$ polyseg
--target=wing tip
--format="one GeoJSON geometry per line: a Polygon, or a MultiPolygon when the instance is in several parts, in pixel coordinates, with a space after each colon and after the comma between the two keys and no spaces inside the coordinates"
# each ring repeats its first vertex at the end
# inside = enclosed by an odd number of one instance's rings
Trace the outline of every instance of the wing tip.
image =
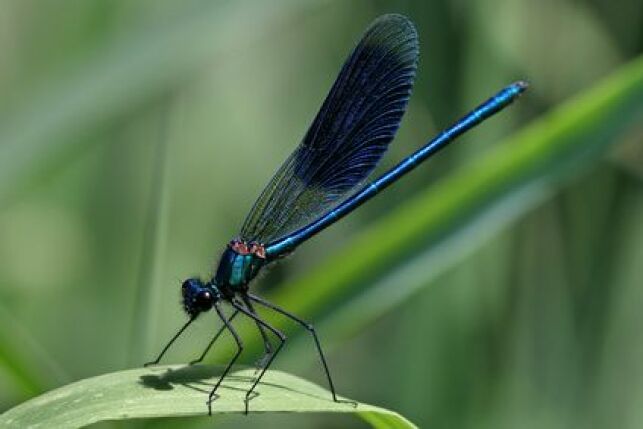
{"type": "Polygon", "coordinates": [[[414,22],[413,24],[412,20],[405,15],[398,13],[388,13],[378,16],[373,22],[373,24],[379,23],[378,24],[391,22],[391,23],[395,22],[396,24],[400,24],[411,29],[416,33],[414,22]]]}
{"type": "Polygon", "coordinates": [[[396,53],[395,57],[401,64],[405,64],[415,69],[419,58],[419,37],[415,26],[411,20],[404,15],[396,13],[392,13],[378,16],[369,26],[365,32],[359,44],[367,46],[380,46],[390,51],[396,53]]]}
{"type": "Polygon", "coordinates": [[[375,30],[381,28],[393,27],[400,30],[401,32],[410,36],[412,36],[408,38],[417,41],[418,37],[417,29],[412,21],[407,16],[397,13],[388,13],[380,16],[374,19],[367,29],[367,33],[375,30]]]}

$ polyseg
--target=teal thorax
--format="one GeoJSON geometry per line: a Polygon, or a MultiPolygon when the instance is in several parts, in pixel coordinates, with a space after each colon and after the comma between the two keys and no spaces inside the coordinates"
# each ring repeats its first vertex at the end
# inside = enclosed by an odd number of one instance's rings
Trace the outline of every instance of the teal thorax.
{"type": "Polygon", "coordinates": [[[216,272],[214,280],[217,287],[222,293],[228,295],[247,290],[248,283],[255,277],[266,262],[265,251],[264,246],[256,243],[246,243],[239,240],[233,240],[228,245],[222,255],[216,272]]]}

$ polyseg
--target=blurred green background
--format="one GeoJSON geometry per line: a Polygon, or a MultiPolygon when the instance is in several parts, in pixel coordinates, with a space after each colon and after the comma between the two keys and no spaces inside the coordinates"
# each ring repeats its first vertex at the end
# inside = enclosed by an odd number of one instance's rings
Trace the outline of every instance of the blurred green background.
{"type": "MultiPolygon", "coordinates": [[[[489,169],[511,147],[498,142],[596,84],[639,55],[643,46],[643,4],[637,0],[453,1],[251,1],[1,0],[0,5],[0,387],[0,411],[72,380],[136,366],[154,356],[185,319],[179,306],[179,284],[186,276],[210,274],[224,245],[234,236],[262,187],[303,136],[345,58],[370,21],[384,12],[403,12],[417,24],[421,44],[421,59],[413,97],[398,136],[378,172],[392,165],[511,80],[527,79],[532,88],[510,109],[476,129],[388,191],[308,243],[254,284],[255,290],[317,324],[340,394],[397,410],[421,427],[561,427],[639,427],[643,426],[643,134],[640,120],[587,123],[599,145],[575,143],[565,164],[540,163],[529,177],[503,182],[489,197],[440,212],[442,217],[386,264],[364,265],[358,256],[378,248],[372,237],[394,236],[405,220],[431,214],[431,198],[457,194],[477,178],[467,172],[484,158],[489,169]]],[[[367,427],[353,417],[261,415],[101,424],[112,427],[367,427]]],[[[291,341],[275,366],[325,384],[312,344],[291,326],[291,341]]],[[[170,362],[185,362],[197,356],[208,341],[216,319],[204,316],[167,357],[170,362]]],[[[243,358],[250,364],[258,353],[256,332],[245,327],[246,342],[255,346],[243,358]]],[[[625,111],[642,111],[643,90],[638,86],[625,111]]],[[[231,340],[209,359],[225,363],[231,340]]]]}

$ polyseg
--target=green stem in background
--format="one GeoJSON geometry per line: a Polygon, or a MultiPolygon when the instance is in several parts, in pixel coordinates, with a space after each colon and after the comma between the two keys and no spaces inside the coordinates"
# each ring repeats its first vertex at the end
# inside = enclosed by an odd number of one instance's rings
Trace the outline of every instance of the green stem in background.
{"type": "Polygon", "coordinates": [[[159,114],[159,136],[153,165],[149,203],[147,208],[146,219],[139,266],[138,280],[136,284],[136,291],[130,338],[129,353],[129,364],[137,366],[144,362],[150,350],[149,338],[155,338],[158,314],[160,295],[159,291],[162,268],[167,240],[167,230],[169,195],[167,180],[169,159],[168,155],[170,136],[170,121],[174,97],[168,97],[159,114]]]}
{"type": "MultiPolygon", "coordinates": [[[[216,383],[223,368],[206,366],[166,366],[116,372],[82,380],[49,392],[15,407],[0,416],[0,427],[7,428],[44,427],[76,428],[102,421],[165,417],[207,416],[206,398],[209,387],[216,383]]],[[[250,401],[250,412],[349,413],[366,420],[375,429],[412,429],[417,427],[400,415],[392,411],[362,403],[355,405],[332,401],[329,392],[303,379],[278,371],[268,371],[260,386],[260,394],[250,401]]],[[[213,415],[228,413],[243,413],[245,409],[244,401],[245,393],[254,379],[254,369],[235,370],[225,379],[220,397],[213,404],[213,415]]]]}
{"type": "Polygon", "coordinates": [[[70,378],[61,367],[18,321],[14,319],[4,307],[0,306],[0,324],[3,328],[0,332],[0,368],[12,381],[20,395],[28,397],[38,394],[50,386],[68,382],[70,378]]]}

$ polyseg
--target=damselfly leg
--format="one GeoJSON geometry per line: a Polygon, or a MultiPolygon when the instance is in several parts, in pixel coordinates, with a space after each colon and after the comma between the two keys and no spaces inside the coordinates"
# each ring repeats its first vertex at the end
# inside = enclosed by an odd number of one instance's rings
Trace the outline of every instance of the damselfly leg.
{"type": "Polygon", "coordinates": [[[171,339],[162,350],[156,359],[152,361],[148,362],[144,364],[145,367],[158,364],[164,355],[171,346],[175,341],[187,328],[197,317],[191,317],[188,321],[171,339]]]}
{"type": "Polygon", "coordinates": [[[239,302],[233,300],[231,303],[233,307],[246,315],[262,326],[270,331],[279,338],[280,341],[273,353],[269,355],[269,357],[265,365],[261,370],[260,374],[254,381],[250,389],[246,392],[245,399],[245,413],[248,414],[249,401],[255,389],[267,370],[270,366],[282,348],[286,340],[286,336],[280,331],[270,325],[266,322],[262,320],[259,316],[243,307],[239,302]]]}
{"type": "MultiPolygon", "coordinates": [[[[255,370],[255,375],[266,365],[273,351],[272,349],[272,345],[267,336],[262,325],[257,322],[256,324],[262,336],[264,344],[264,355],[255,362],[256,372],[255,370]]],[[[251,301],[248,296],[244,295],[243,294],[242,299],[245,305],[249,311],[256,315],[258,315],[254,308],[251,301]]]]}
{"type": "Polygon", "coordinates": [[[225,326],[233,336],[237,345],[237,351],[233,358],[230,361],[212,390],[209,395],[207,403],[209,416],[212,414],[212,405],[213,399],[217,391],[223,380],[230,370],[242,352],[244,347],[241,339],[230,322],[223,313],[218,302],[215,302],[214,307],[219,317],[223,322],[225,326]]]}
{"type": "MultiPolygon", "coordinates": [[[[202,353],[197,359],[190,361],[189,365],[193,365],[202,362],[205,357],[211,348],[225,330],[227,329],[225,324],[219,329],[205,349],[202,353]]],[[[228,319],[228,323],[232,322],[237,315],[239,311],[235,311],[228,319]]]]}
{"type": "Polygon", "coordinates": [[[355,401],[347,401],[338,399],[329,369],[317,334],[313,325],[305,321],[283,309],[269,302],[258,296],[252,294],[248,294],[249,299],[286,317],[297,323],[306,329],[311,335],[314,341],[322,364],[325,372],[333,400],[336,402],[343,402],[356,405],[355,401]]]}

